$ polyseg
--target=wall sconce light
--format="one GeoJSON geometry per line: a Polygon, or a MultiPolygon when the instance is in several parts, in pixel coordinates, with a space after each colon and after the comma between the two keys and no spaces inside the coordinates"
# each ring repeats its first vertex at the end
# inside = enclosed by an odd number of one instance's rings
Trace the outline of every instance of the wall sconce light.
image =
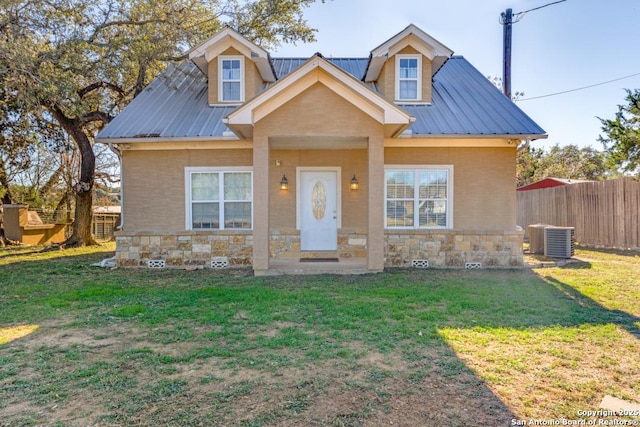
{"type": "Polygon", "coordinates": [[[283,174],[283,176],[280,182],[280,189],[285,191],[288,190],[289,187],[288,180],[286,177],[287,176],[283,174]]]}
{"type": "Polygon", "coordinates": [[[354,173],[353,177],[350,182],[350,189],[355,191],[359,189],[359,183],[354,173]]]}

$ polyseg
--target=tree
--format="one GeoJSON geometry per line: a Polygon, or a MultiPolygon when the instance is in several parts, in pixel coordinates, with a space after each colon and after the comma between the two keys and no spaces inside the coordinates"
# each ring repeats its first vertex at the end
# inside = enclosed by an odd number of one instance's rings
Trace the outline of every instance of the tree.
{"type": "Polygon", "coordinates": [[[518,151],[517,182],[518,187],[532,183],[548,177],[564,178],[569,179],[602,180],[616,173],[611,168],[606,153],[589,147],[580,147],[573,145],[561,146],[557,144],[546,151],[540,148],[532,148],[527,145],[518,151]]]}
{"type": "Polygon", "coordinates": [[[627,105],[618,105],[618,111],[613,119],[606,119],[598,118],[602,124],[602,130],[606,136],[599,135],[599,139],[615,164],[622,168],[623,171],[638,175],[640,175],[640,88],[633,91],[627,89],[626,101],[627,105]]]}
{"type": "Polygon", "coordinates": [[[4,0],[0,5],[0,85],[29,114],[41,115],[57,124],[74,143],[80,158],[79,175],[75,184],[75,216],[72,235],[65,245],[74,246],[94,243],[91,233],[92,196],[96,161],[92,142],[96,132],[106,124],[170,62],[184,59],[184,51],[227,25],[234,27],[251,39],[269,48],[283,43],[314,40],[314,32],[302,17],[303,9],[316,0],[4,0]]]}

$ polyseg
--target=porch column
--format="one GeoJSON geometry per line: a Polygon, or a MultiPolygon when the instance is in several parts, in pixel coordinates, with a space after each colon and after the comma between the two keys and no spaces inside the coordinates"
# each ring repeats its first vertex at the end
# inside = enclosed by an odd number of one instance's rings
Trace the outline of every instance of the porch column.
{"type": "Polygon", "coordinates": [[[269,244],[270,240],[269,217],[269,141],[267,136],[254,131],[253,146],[253,222],[253,267],[254,271],[269,269],[269,244]]]}
{"type": "Polygon", "coordinates": [[[382,135],[378,136],[370,136],[368,146],[368,251],[368,270],[373,271],[382,271],[384,267],[384,187],[384,140],[382,135]]]}

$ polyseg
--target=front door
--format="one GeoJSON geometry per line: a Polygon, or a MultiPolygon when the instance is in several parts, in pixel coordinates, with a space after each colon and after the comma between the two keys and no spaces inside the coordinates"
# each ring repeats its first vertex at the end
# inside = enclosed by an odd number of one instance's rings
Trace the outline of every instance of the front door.
{"type": "Polygon", "coordinates": [[[300,171],[301,184],[299,201],[300,205],[301,249],[305,251],[332,251],[337,250],[337,171],[321,171],[300,171]]]}

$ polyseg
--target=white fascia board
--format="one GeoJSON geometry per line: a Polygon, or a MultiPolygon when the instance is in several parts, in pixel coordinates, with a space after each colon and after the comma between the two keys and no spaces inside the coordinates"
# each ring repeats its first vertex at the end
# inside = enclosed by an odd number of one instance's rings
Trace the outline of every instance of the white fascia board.
{"type": "Polygon", "coordinates": [[[373,50],[371,53],[373,57],[381,56],[387,53],[390,48],[398,43],[404,38],[412,34],[414,35],[425,43],[433,48],[434,56],[452,56],[453,51],[437,40],[413,24],[410,24],[409,26],[373,50]]]}
{"type": "Polygon", "coordinates": [[[369,82],[376,81],[383,67],[385,62],[386,62],[388,58],[386,55],[384,56],[371,57],[370,60],[365,77],[365,82],[369,82]]]}
{"type": "Polygon", "coordinates": [[[411,138],[418,139],[493,139],[516,140],[524,140],[528,139],[532,140],[541,139],[547,139],[549,134],[417,134],[413,133],[411,138]]]}
{"type": "Polygon", "coordinates": [[[232,29],[228,27],[187,52],[189,59],[193,60],[196,58],[204,56],[207,62],[211,61],[215,57],[224,51],[228,47],[224,43],[229,39],[233,39],[242,45],[241,53],[251,59],[257,66],[264,81],[268,82],[272,82],[277,79],[272,70],[268,52],[262,48],[251,42],[232,29]],[[217,44],[222,44],[223,47],[211,49],[217,44]]]}
{"type": "Polygon", "coordinates": [[[224,41],[225,39],[230,38],[234,39],[245,46],[250,51],[255,53],[259,56],[268,57],[268,52],[245,38],[241,34],[228,27],[203,42],[199,45],[193,48],[187,52],[189,59],[195,57],[204,55],[207,50],[212,46],[224,41]]]}
{"type": "MultiPolygon", "coordinates": [[[[453,51],[437,40],[413,24],[409,24],[405,29],[371,51],[371,57],[365,81],[376,81],[384,63],[391,56],[396,53],[398,49],[392,49],[397,45],[405,38],[413,34],[417,38],[431,48],[432,52],[425,53],[417,46],[412,46],[420,51],[420,53],[426,56],[431,60],[437,57],[449,58],[453,53],[453,51]]],[[[434,67],[434,73],[440,67],[434,67]]],[[[403,43],[402,48],[406,47],[403,43]]]]}

